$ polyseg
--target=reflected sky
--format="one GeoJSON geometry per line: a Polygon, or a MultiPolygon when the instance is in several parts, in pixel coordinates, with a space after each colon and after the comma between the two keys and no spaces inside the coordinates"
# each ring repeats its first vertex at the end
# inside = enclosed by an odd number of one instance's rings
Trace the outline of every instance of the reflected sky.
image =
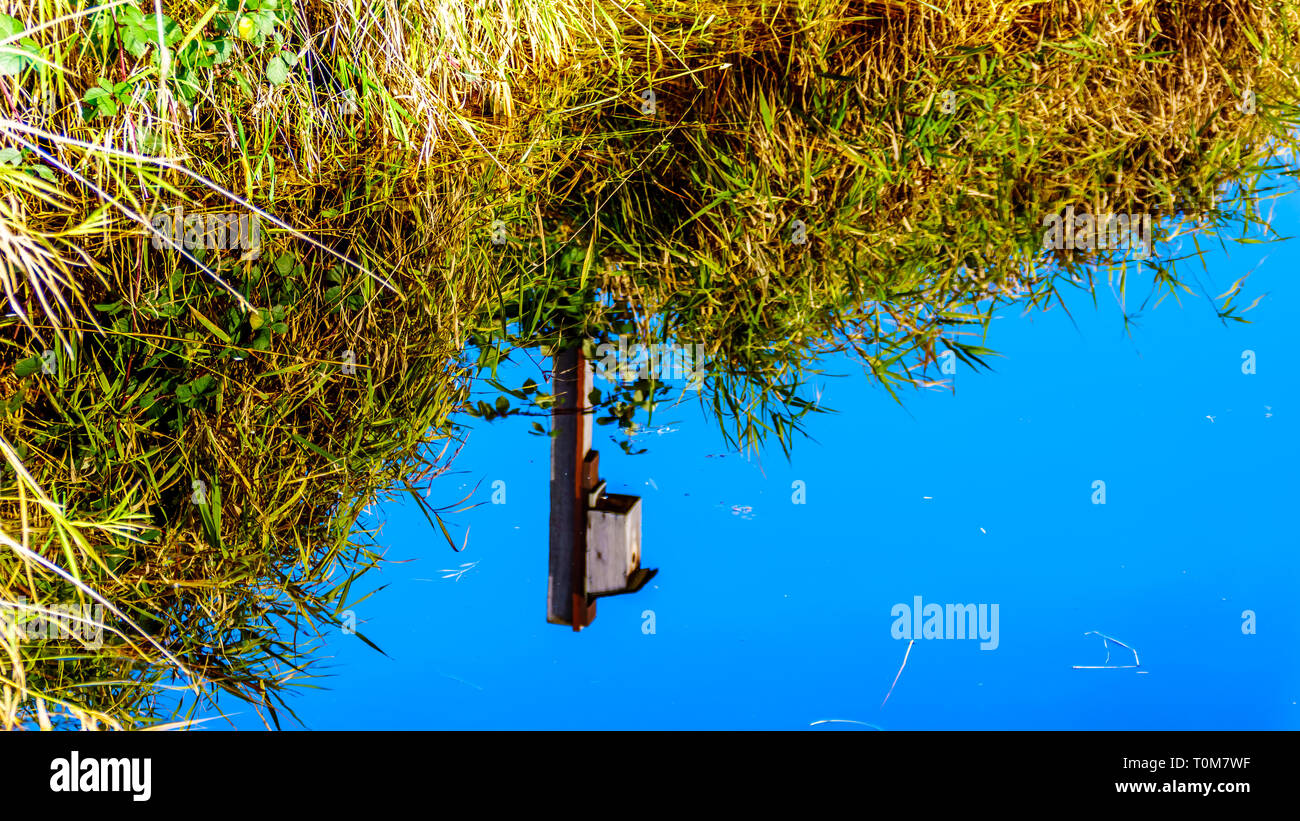
{"type": "MultiPolygon", "coordinates": [[[[1245,324],[1220,322],[1205,298],[1185,296],[1140,313],[1128,337],[1114,296],[1101,288],[1098,309],[1081,293],[1063,310],[1024,316],[1004,306],[985,344],[1003,354],[989,374],[958,367],[954,391],[907,392],[900,408],[848,358],[823,362],[822,401],[839,412],[810,420],[814,441],[797,441],[789,463],[775,444],[758,459],[728,452],[693,394],[657,415],[638,440],[649,453],[627,457],[600,427],[593,441],[609,491],[643,497],[643,565],[661,570],[638,594],[600,599],[596,621],[580,634],[546,623],[548,441],[528,434],[531,419],[477,422],[452,472],[436,482],[430,502],[448,505],[475,486],[480,507],[454,517],[458,544],[469,526],[468,548],[456,555],[411,504],[377,510],[390,565],[366,578],[367,589],[388,585],[357,608],[358,628],[385,650],[386,658],[349,635],[328,636],[326,679],[290,703],[312,729],[561,728],[933,729],[1126,728],[1300,728],[1300,572],[1294,523],[1300,398],[1291,325],[1300,300],[1300,241],[1216,250],[1199,280],[1215,296],[1253,268],[1238,304],[1268,292],[1245,324]],[[920,598],[927,604],[998,604],[998,647],[982,651],[978,639],[918,638],[898,674],[910,641],[894,637],[892,608],[920,598]],[[1140,654],[1140,669],[1073,669],[1133,661],[1092,631],[1121,640],[1140,654]],[[1245,350],[1256,352],[1257,374],[1241,373],[1245,350]],[[491,504],[495,481],[504,481],[505,504],[491,504]],[[1255,613],[1255,634],[1242,633],[1246,610],[1255,613]],[[1105,504],[1093,504],[1097,480],[1105,482],[1105,504]],[[806,503],[793,503],[801,481],[806,503]]],[[[1300,223],[1296,200],[1279,204],[1275,225],[1285,234],[1300,223]]],[[[227,703],[242,728],[261,726],[243,705],[227,703]]],[[[509,385],[540,374],[531,365],[504,376],[509,385]]],[[[1135,288],[1130,309],[1147,293],[1135,288]]]]}

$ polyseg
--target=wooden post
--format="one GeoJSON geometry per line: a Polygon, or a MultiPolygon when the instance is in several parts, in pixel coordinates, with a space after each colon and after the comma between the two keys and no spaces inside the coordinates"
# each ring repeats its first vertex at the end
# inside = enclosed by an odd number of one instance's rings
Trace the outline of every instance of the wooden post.
{"type": "Polygon", "coordinates": [[[586,414],[591,383],[591,370],[579,347],[556,354],[553,360],[553,379],[555,402],[552,411],[552,430],[558,432],[551,438],[551,454],[549,556],[547,622],[570,625],[578,632],[595,618],[595,601],[589,601],[585,591],[586,568],[586,503],[584,491],[584,462],[591,443],[590,425],[586,414]]]}

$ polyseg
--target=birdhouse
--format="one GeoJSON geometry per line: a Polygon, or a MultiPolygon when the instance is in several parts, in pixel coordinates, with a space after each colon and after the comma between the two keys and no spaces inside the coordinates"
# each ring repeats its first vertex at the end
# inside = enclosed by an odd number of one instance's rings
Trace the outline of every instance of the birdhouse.
{"type": "Polygon", "coordinates": [[[549,552],[548,561],[547,622],[566,625],[578,632],[594,622],[598,597],[638,592],[658,571],[641,568],[641,499],[636,496],[605,493],[606,483],[599,478],[599,453],[591,449],[590,400],[593,376],[591,364],[583,356],[581,346],[557,352],[554,359],[554,403],[552,410],[549,552]]]}
{"type": "Polygon", "coordinates": [[[636,592],[642,588],[658,570],[641,570],[640,565],[641,543],[641,497],[619,494],[603,494],[604,482],[592,492],[593,498],[587,509],[586,591],[588,596],[594,597],[636,592]]]}

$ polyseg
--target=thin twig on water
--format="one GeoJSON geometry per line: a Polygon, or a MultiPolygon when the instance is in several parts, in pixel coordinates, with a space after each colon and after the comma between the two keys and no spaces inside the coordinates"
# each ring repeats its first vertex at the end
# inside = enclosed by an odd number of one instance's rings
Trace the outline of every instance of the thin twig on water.
{"type": "Polygon", "coordinates": [[[916,639],[910,640],[902,663],[889,690],[881,704],[882,710],[894,690],[905,667],[913,645],[916,639]]]}

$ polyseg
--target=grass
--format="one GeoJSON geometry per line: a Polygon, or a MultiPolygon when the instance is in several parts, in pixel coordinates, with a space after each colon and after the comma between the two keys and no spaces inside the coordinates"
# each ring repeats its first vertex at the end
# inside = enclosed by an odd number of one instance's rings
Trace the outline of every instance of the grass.
{"type": "MultiPolygon", "coordinates": [[[[999,303],[1045,307],[1112,282],[1129,305],[1190,293],[1186,260],[1042,248],[1047,213],[1152,213],[1165,236],[1191,231],[1197,242],[1271,236],[1263,208],[1295,175],[1297,4],[1291,0],[1151,3],[1054,0],[975,2],[659,2],[363,3],[356,0],[165,2],[86,4],[65,0],[0,5],[0,275],[11,315],[0,320],[0,446],[8,466],[0,482],[0,606],[101,602],[112,606],[105,648],[0,637],[0,722],[5,726],[175,726],[203,703],[251,702],[276,726],[292,688],[313,678],[314,638],[342,625],[357,579],[381,560],[361,512],[376,501],[413,495],[454,550],[444,519],[463,499],[435,509],[423,500],[466,437],[457,416],[547,412],[546,385],[501,385],[495,367],[509,356],[631,336],[639,342],[704,343],[710,370],[700,397],[733,447],[792,446],[816,409],[804,389],[822,354],[850,349],[888,393],[942,383],[941,362],[984,363],[983,331],[999,303]],[[263,222],[260,254],[155,245],[154,217],[180,205],[187,214],[253,213],[263,222]]],[[[641,379],[598,395],[598,419],[627,430],[667,394],[669,386],[641,379]]],[[[1218,316],[1243,319],[1229,294],[1218,316]]]]}

